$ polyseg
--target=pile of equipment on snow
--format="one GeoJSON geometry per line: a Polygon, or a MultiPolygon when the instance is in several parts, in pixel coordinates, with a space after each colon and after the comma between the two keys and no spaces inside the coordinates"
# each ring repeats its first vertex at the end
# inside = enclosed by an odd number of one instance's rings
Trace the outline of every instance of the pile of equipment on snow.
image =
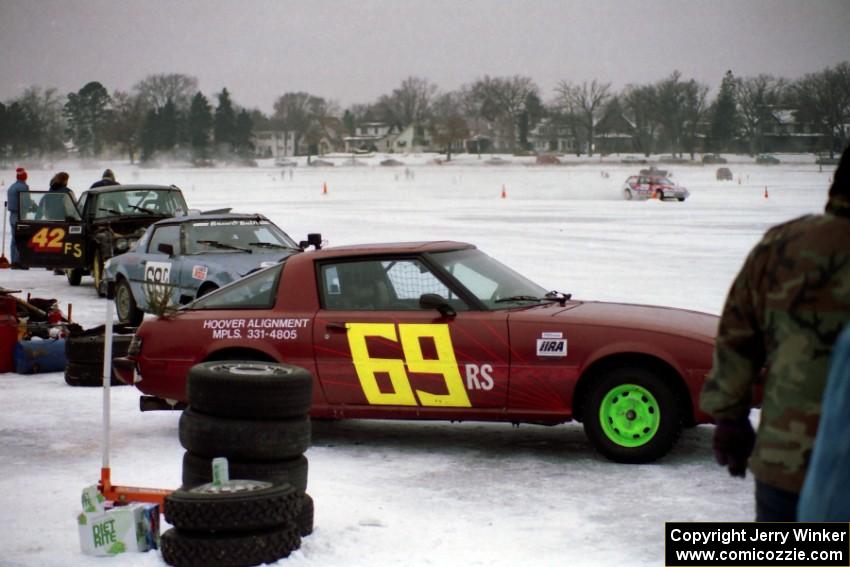
{"type": "Polygon", "coordinates": [[[68,334],[69,320],[60,309],[57,300],[34,298],[28,296],[26,300],[15,296],[21,290],[10,290],[0,286],[0,373],[13,372],[20,374],[28,374],[59,371],[65,367],[65,338],[68,334]]]}

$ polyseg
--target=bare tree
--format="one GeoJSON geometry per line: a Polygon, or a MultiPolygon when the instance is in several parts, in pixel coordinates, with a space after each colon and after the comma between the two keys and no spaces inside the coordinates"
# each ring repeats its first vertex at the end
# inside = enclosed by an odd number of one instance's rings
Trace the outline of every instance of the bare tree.
{"type": "Polygon", "coordinates": [[[272,119],[280,128],[293,132],[295,152],[297,152],[301,141],[307,133],[314,119],[329,116],[334,105],[329,103],[324,99],[305,92],[290,92],[280,96],[274,104],[274,114],[272,119]]]}
{"type": "Polygon", "coordinates": [[[391,95],[380,97],[379,106],[383,107],[384,117],[387,122],[395,123],[401,126],[406,126],[410,124],[422,124],[427,119],[431,102],[437,91],[437,86],[428,80],[411,76],[404,80],[399,88],[394,89],[391,95]]]}
{"type": "Polygon", "coordinates": [[[696,148],[700,124],[706,113],[706,95],[708,91],[708,87],[692,79],[681,85],[683,106],[683,144],[686,151],[689,152],[691,160],[693,160],[696,148]]]}
{"type": "Polygon", "coordinates": [[[476,81],[471,88],[472,98],[479,103],[479,113],[489,121],[501,121],[507,127],[510,149],[515,150],[517,138],[516,134],[518,121],[525,110],[530,93],[539,93],[538,88],[531,78],[515,75],[511,77],[485,77],[476,81]]]}
{"type": "Polygon", "coordinates": [[[581,126],[587,137],[587,147],[588,155],[593,155],[593,146],[595,123],[606,102],[610,97],[610,83],[599,83],[594,79],[589,85],[586,81],[580,85],[574,85],[567,81],[560,81],[556,89],[558,100],[564,113],[575,118],[581,126]]]}
{"type": "Polygon", "coordinates": [[[163,108],[169,100],[173,102],[178,111],[188,111],[193,95],[198,91],[198,83],[197,78],[182,74],[154,74],[147,77],[135,85],[133,89],[141,98],[145,106],[145,110],[163,108]]]}
{"type": "Polygon", "coordinates": [[[463,92],[449,92],[440,96],[434,101],[432,117],[429,130],[435,143],[446,148],[447,161],[451,161],[452,149],[453,145],[469,137],[469,128],[467,122],[463,116],[463,92]]]}
{"type": "Polygon", "coordinates": [[[792,88],[793,97],[795,100],[799,117],[819,124],[826,137],[830,156],[834,157],[836,148],[843,148],[846,144],[848,135],[847,126],[850,121],[850,63],[844,62],[834,67],[829,67],[818,73],[808,74],[794,84],[792,88]]]}
{"type": "Polygon", "coordinates": [[[749,77],[739,80],[737,87],[737,97],[738,109],[744,135],[748,141],[749,150],[751,154],[760,153],[763,149],[762,137],[764,128],[770,117],[771,110],[778,106],[787,87],[786,83],[782,80],[766,74],[761,74],[754,77],[749,77]]]}
{"type": "Polygon", "coordinates": [[[34,151],[51,158],[56,155],[64,152],[63,134],[65,130],[65,123],[63,115],[63,107],[64,101],[55,88],[42,88],[34,86],[26,89],[21,97],[12,102],[18,104],[25,119],[25,136],[29,153],[34,151]]]}
{"type": "Polygon", "coordinates": [[[657,118],[655,101],[657,97],[655,85],[628,85],[624,91],[622,97],[623,105],[634,121],[637,137],[636,142],[637,148],[648,157],[654,150],[654,142],[656,138],[656,132],[660,124],[657,118]]]}

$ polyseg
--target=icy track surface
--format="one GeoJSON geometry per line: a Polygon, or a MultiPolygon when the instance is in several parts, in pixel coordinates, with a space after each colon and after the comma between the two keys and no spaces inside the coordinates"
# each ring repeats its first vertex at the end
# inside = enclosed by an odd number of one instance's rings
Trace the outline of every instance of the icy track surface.
{"type": "MultiPolygon", "coordinates": [[[[808,156],[775,167],[730,162],[735,181],[715,182],[715,166],[665,166],[692,194],[686,202],[622,201],[620,185],[639,166],[605,163],[531,168],[517,162],[488,168],[469,155],[450,165],[427,165],[426,157],[410,156],[411,169],[374,166],[383,156],[362,167],[306,168],[303,162],[290,173],[265,162],[257,168],[195,170],[188,168],[139,169],[126,163],[102,163],[86,170],[70,163],[30,171],[31,188],[45,188],[53,172],[66,169],[78,194],[110,166],[121,182],[175,184],[182,188],[191,207],[264,213],[297,240],[319,231],[331,244],[447,239],[470,242],[548,288],[572,293],[577,298],[660,304],[719,313],[730,283],[750,249],[768,226],[823,209],[832,170],[819,171],[808,156]]],[[[353,421],[314,424],[308,491],[315,499],[315,531],[282,566],[468,566],[659,565],[663,560],[664,521],[736,521],[753,519],[752,480],[733,479],[712,461],[710,425],[686,431],[673,453],[657,463],[640,466],[613,464],[594,453],[578,424],[550,427],[502,424],[353,421]]],[[[83,556],[79,550],[76,522],[82,487],[97,482],[101,465],[101,390],[66,386],[61,372],[35,375],[0,374],[0,563],[5,567],[56,566],[164,566],[159,551],[106,559],[83,556]]],[[[177,437],[178,412],[139,413],[137,391],[128,387],[112,388],[112,477],[115,484],[177,488],[183,451],[177,437]]],[[[47,270],[0,271],[1,286],[73,304],[73,319],[87,327],[103,323],[107,302],[96,297],[90,277],[75,289],[47,270]]],[[[7,170],[0,175],[3,193],[12,179],[7,170]]]]}

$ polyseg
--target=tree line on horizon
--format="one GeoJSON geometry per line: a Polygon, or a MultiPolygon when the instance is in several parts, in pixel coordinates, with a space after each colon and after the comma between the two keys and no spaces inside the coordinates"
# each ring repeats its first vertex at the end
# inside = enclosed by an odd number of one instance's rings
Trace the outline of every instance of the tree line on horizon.
{"type": "Polygon", "coordinates": [[[132,161],[151,162],[163,155],[204,165],[212,160],[250,161],[254,155],[254,132],[266,130],[289,131],[302,154],[315,153],[316,143],[330,123],[345,134],[354,136],[360,123],[378,122],[402,128],[414,124],[422,139],[426,131],[434,145],[449,154],[472,136],[499,131],[513,153],[532,150],[531,135],[543,122],[566,132],[577,142],[575,153],[593,155],[595,138],[604,116],[624,116],[633,136],[634,151],[646,154],[665,152],[693,154],[698,146],[716,152],[760,153],[764,128],[775,110],[792,110],[797,121],[813,124],[826,141],[822,149],[833,155],[847,144],[850,125],[850,63],[846,62],[791,80],[765,74],[736,78],[730,70],[723,77],[713,100],[708,100],[709,87],[676,71],[654,83],[629,85],[619,91],[598,80],[579,83],[561,80],[545,103],[538,85],[527,76],[482,77],[454,91],[444,91],[427,79],[408,76],[398,87],[369,104],[353,104],[344,109],[337,102],[307,92],[287,92],[278,97],[271,114],[242,107],[232,99],[227,87],[214,95],[214,103],[198,89],[198,79],[184,74],[153,74],[138,82],[129,92],[108,89],[98,81],[87,82],[79,91],[64,95],[54,88],[29,87],[19,96],[0,104],[0,161],[65,157],[71,149],[82,159],[98,157],[117,148],[132,161]]]}

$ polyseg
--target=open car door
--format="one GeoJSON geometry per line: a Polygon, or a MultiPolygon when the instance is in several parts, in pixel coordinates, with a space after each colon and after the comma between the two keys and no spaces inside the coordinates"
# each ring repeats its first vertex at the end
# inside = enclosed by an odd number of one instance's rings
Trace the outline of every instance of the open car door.
{"type": "Polygon", "coordinates": [[[85,263],[84,246],[84,229],[81,216],[71,196],[63,192],[30,191],[19,193],[19,220],[15,228],[15,240],[22,264],[29,267],[41,267],[54,269],[83,268],[85,263]]]}

